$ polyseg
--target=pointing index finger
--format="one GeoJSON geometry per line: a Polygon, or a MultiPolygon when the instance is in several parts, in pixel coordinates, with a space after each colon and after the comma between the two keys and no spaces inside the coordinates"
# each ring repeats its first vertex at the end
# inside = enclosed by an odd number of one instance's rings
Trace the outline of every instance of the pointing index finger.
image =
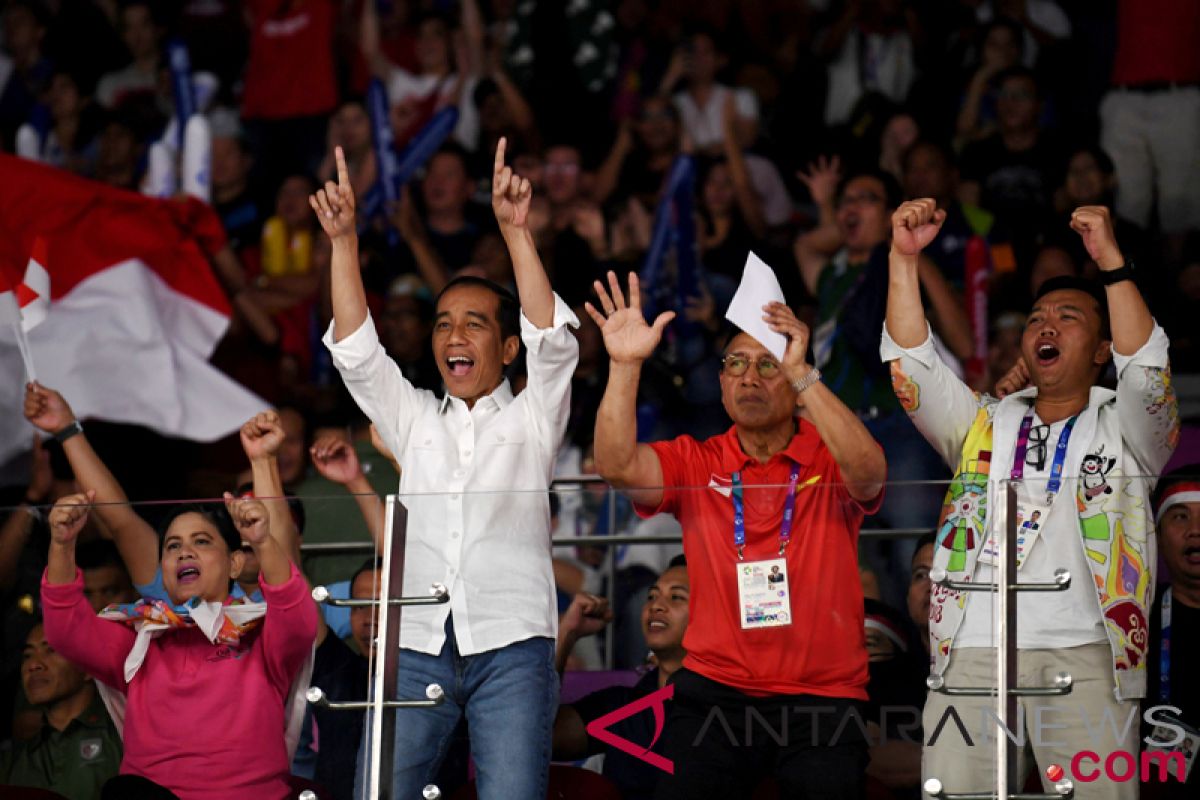
{"type": "Polygon", "coordinates": [[[335,147],[335,158],[337,170],[339,186],[346,187],[350,186],[350,181],[348,169],[343,150],[341,146],[335,147]]]}
{"type": "Polygon", "coordinates": [[[497,145],[494,164],[494,175],[499,173],[505,164],[506,147],[507,143],[506,137],[501,137],[497,145]]]}

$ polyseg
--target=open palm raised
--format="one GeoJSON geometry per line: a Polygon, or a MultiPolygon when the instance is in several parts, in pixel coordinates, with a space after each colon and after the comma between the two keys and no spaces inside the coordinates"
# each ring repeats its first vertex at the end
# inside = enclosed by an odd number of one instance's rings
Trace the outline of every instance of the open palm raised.
{"type": "Polygon", "coordinates": [[[605,345],[611,359],[617,362],[640,362],[648,358],[660,342],[664,328],[675,317],[675,313],[670,311],[659,314],[652,325],[647,323],[641,311],[639,282],[636,273],[629,273],[629,300],[627,304],[615,273],[610,271],[608,275],[610,294],[599,280],[594,285],[603,313],[590,303],[585,304],[586,311],[601,329],[605,345]]]}

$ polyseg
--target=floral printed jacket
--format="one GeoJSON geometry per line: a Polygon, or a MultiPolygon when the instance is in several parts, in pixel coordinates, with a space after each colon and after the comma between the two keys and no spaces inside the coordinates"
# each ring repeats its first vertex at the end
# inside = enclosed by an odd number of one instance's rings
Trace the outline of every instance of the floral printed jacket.
{"type": "MultiPolygon", "coordinates": [[[[1079,542],[1091,571],[1112,654],[1117,699],[1141,698],[1145,694],[1149,608],[1153,599],[1157,556],[1150,496],[1157,476],[1173,452],[1179,436],[1178,404],[1171,384],[1167,336],[1157,323],[1149,339],[1138,352],[1128,357],[1113,352],[1119,383],[1116,391],[1093,386],[1087,408],[1080,414],[1065,457],[1064,494],[1073,490],[1080,526],[1079,542]]],[[[930,338],[914,349],[900,348],[884,329],[880,357],[891,365],[894,390],[915,425],[955,471],[939,521],[933,566],[945,568],[953,581],[970,581],[991,525],[989,509],[995,507],[1014,455],[1020,422],[1036,397],[1037,388],[1029,388],[1000,399],[971,391],[937,356],[930,338]],[[992,476],[991,464],[1001,465],[992,476]]],[[[933,674],[942,675],[949,662],[954,637],[964,617],[970,593],[934,586],[930,612],[930,631],[933,674]]]]}

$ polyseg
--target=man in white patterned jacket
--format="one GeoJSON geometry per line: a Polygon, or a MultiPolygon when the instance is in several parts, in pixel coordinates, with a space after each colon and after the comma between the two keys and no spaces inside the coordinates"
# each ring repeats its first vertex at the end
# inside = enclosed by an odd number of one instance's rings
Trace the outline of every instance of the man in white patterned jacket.
{"type": "MultiPolygon", "coordinates": [[[[1170,380],[1167,337],[1150,315],[1115,240],[1107,208],[1077,208],[1070,223],[1101,270],[1099,284],[1075,278],[1053,278],[1040,289],[1021,339],[1022,362],[1008,377],[1010,393],[1000,399],[971,392],[935,354],[922,307],[917,276],[917,255],[937,234],[945,215],[930,198],[905,202],[894,214],[887,313],[880,356],[891,365],[894,389],[915,425],[955,471],[941,517],[933,562],[956,581],[992,582],[996,554],[994,510],[1005,481],[1018,479],[1019,581],[1052,581],[1057,568],[1069,569],[1072,579],[1067,591],[1018,594],[1019,686],[1050,685],[1061,670],[1073,675],[1073,691],[1067,698],[1021,697],[1033,758],[1042,771],[1055,763],[1066,769],[1078,751],[1137,752],[1138,724],[1131,724],[1146,686],[1149,608],[1153,598],[1156,551],[1149,497],[1156,477],[1173,451],[1179,432],[1177,404],[1170,380]],[[1116,391],[1095,385],[1111,359],[1119,377],[1116,391]]],[[[951,686],[996,685],[992,592],[959,592],[935,585],[930,608],[931,669],[951,686]]],[[[930,739],[952,704],[969,735],[948,724],[923,754],[923,776],[939,778],[948,793],[989,791],[995,784],[992,739],[1001,734],[983,712],[995,706],[992,698],[951,697],[931,691],[924,713],[924,728],[930,739]]],[[[1077,798],[1137,798],[1137,781],[1113,782],[1100,770],[1096,781],[1076,782],[1077,798]]],[[[1031,766],[1023,755],[1017,767],[1023,777],[1031,766]]]]}

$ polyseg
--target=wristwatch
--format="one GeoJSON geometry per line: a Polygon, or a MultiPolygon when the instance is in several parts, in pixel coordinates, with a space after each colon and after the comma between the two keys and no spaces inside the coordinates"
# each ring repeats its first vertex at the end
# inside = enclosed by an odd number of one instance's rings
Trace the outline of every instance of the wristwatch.
{"type": "Polygon", "coordinates": [[[1134,271],[1134,262],[1128,261],[1122,266],[1114,270],[1106,271],[1100,271],[1098,278],[1099,282],[1106,287],[1114,284],[1120,282],[1133,279],[1134,271]]]}
{"type": "Polygon", "coordinates": [[[821,375],[820,370],[814,367],[809,373],[802,378],[796,380],[791,383],[792,387],[798,394],[802,393],[821,379],[821,375]]]}
{"type": "Polygon", "coordinates": [[[61,444],[74,436],[83,432],[83,426],[77,419],[71,423],[53,434],[53,438],[61,444]]]}

